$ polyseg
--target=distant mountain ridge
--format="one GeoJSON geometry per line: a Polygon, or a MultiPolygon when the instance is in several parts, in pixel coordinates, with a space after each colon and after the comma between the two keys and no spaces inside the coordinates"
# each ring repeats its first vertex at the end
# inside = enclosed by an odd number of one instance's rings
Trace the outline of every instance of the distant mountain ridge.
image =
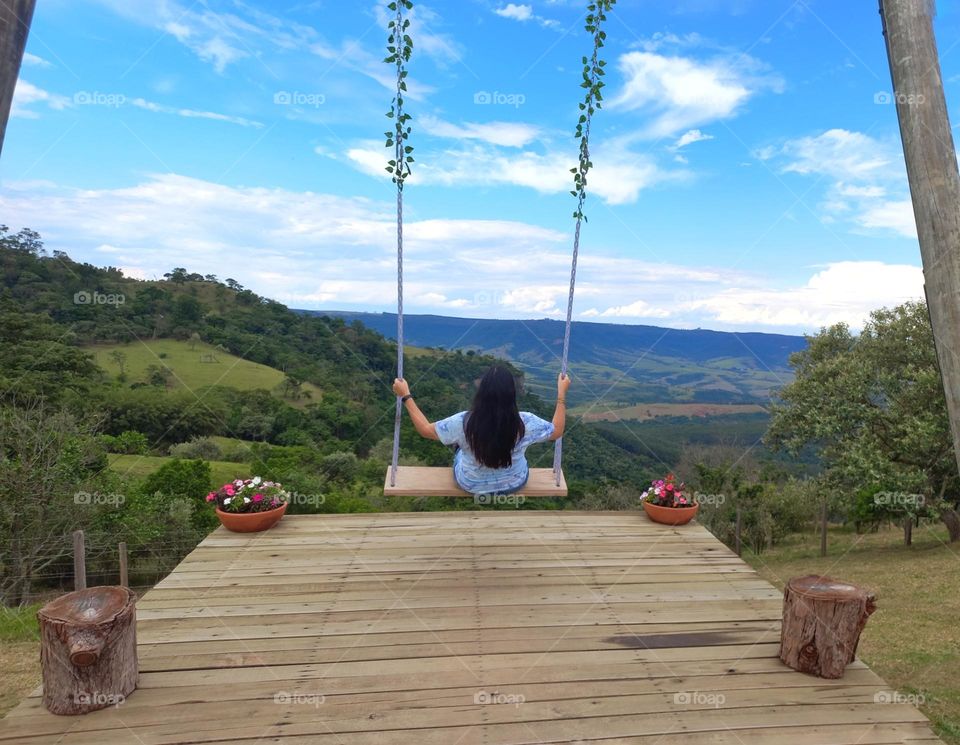
{"type": "MultiPolygon", "coordinates": [[[[792,378],[788,360],[791,354],[806,347],[805,337],[755,332],[728,332],[697,329],[672,329],[654,326],[574,322],[571,334],[570,363],[601,390],[611,389],[605,398],[626,402],[656,401],[766,402],[774,391],[792,378]]],[[[550,319],[526,320],[474,319],[434,315],[405,315],[405,341],[412,345],[488,353],[506,358],[525,369],[534,388],[548,385],[557,371],[563,343],[564,322],[550,319]]],[[[391,339],[396,339],[396,314],[330,310],[301,312],[342,318],[347,322],[357,321],[391,339]]]]}

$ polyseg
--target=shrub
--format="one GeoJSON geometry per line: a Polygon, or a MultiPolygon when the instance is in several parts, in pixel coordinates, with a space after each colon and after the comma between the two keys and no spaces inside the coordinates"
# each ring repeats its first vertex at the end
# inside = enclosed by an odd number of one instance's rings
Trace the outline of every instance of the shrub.
{"type": "Polygon", "coordinates": [[[218,444],[213,440],[207,437],[199,437],[186,442],[171,446],[168,453],[175,458],[183,459],[222,460],[222,451],[218,444]]]}

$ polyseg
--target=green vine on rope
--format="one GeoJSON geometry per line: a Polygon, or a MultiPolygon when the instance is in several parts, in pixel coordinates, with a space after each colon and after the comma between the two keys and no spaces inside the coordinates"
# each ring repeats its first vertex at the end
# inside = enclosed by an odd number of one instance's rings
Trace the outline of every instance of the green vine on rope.
{"type": "Polygon", "coordinates": [[[413,7],[413,0],[397,0],[388,4],[388,10],[395,11],[396,17],[387,24],[390,31],[387,49],[389,53],[383,62],[396,65],[397,88],[390,109],[386,116],[393,120],[393,130],[385,132],[386,140],[385,147],[394,147],[394,158],[388,161],[387,172],[392,173],[392,181],[397,185],[398,191],[402,191],[405,179],[411,174],[410,164],[415,161],[411,154],[415,148],[407,144],[411,130],[408,122],[412,117],[404,111],[404,96],[407,90],[406,79],[408,72],[405,66],[412,54],[413,42],[408,30],[410,23],[409,19],[404,17],[404,11],[411,11],[413,7]]]}
{"type": "Polygon", "coordinates": [[[599,58],[599,51],[604,45],[607,33],[601,29],[607,14],[615,4],[617,0],[596,0],[589,4],[584,28],[593,35],[593,49],[591,58],[583,57],[583,81],[580,87],[586,89],[585,100],[578,105],[581,112],[576,128],[575,137],[580,138],[579,163],[577,167],[570,169],[574,176],[574,188],[570,193],[578,199],[577,209],[572,216],[577,220],[587,220],[582,208],[586,197],[587,175],[593,164],[590,159],[589,146],[590,126],[593,114],[602,107],[602,92],[605,61],[599,58]]]}

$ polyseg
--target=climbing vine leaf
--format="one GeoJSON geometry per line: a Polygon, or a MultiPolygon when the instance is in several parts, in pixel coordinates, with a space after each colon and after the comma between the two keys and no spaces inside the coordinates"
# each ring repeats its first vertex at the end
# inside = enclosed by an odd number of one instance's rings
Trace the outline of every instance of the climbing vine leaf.
{"type": "Polygon", "coordinates": [[[388,25],[387,56],[383,61],[396,67],[396,92],[386,116],[392,120],[393,129],[385,132],[386,140],[385,147],[394,147],[393,158],[389,160],[386,169],[392,176],[392,180],[397,186],[398,190],[402,191],[405,180],[411,173],[410,164],[414,162],[413,152],[414,148],[408,144],[411,128],[409,121],[413,118],[404,111],[404,100],[407,90],[406,80],[408,73],[406,66],[410,59],[413,49],[413,42],[409,32],[410,20],[406,16],[413,8],[413,0],[396,0],[387,5],[389,10],[394,11],[395,15],[388,25]]]}

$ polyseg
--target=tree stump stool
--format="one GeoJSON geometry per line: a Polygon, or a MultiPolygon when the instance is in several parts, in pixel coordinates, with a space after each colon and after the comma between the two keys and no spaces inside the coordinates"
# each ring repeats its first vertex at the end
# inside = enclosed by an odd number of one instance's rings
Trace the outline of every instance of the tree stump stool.
{"type": "Polygon", "coordinates": [[[135,613],[135,594],[124,586],[98,586],[69,593],[50,602],[38,611],[41,640],[41,661],[44,706],[53,714],[81,714],[121,703],[136,687],[138,672],[135,613]]]}
{"type": "Polygon", "coordinates": [[[847,665],[854,660],[860,635],[869,617],[876,609],[876,596],[854,585],[821,576],[810,575],[791,579],[786,585],[784,593],[781,639],[779,655],[781,660],[792,669],[825,678],[836,679],[842,676],[847,665]]]}

